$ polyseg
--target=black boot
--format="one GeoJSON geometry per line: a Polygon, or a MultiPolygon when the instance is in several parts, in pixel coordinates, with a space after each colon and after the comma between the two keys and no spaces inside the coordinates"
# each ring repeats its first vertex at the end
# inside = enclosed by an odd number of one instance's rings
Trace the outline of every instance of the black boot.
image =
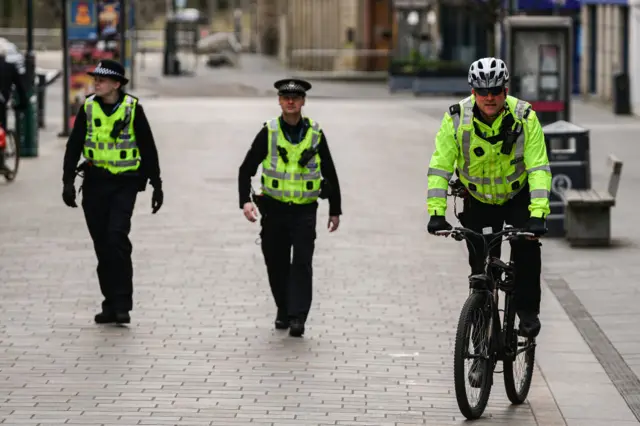
{"type": "Polygon", "coordinates": [[[115,322],[118,324],[129,324],[131,321],[130,314],[127,312],[119,312],[115,314],[115,322]]]}
{"type": "Polygon", "coordinates": [[[302,334],[303,336],[305,330],[304,321],[299,318],[295,318],[290,321],[289,335],[293,337],[302,337],[302,334]]]}
{"type": "Polygon", "coordinates": [[[279,330],[283,330],[289,328],[289,320],[287,314],[282,312],[281,310],[278,310],[277,316],[275,320],[275,328],[279,330]]]}
{"type": "Polygon", "coordinates": [[[114,313],[110,311],[104,311],[103,309],[103,311],[95,315],[94,319],[95,323],[100,324],[104,324],[113,323],[116,321],[116,317],[114,313]]]}
{"type": "Polygon", "coordinates": [[[538,313],[522,311],[517,314],[520,320],[519,329],[520,333],[523,337],[534,338],[539,334],[541,328],[541,324],[538,317],[538,313]]]}
{"type": "Polygon", "coordinates": [[[476,388],[480,388],[483,382],[485,370],[485,364],[484,360],[481,360],[477,358],[473,360],[472,365],[468,374],[468,379],[471,387],[476,388]]]}

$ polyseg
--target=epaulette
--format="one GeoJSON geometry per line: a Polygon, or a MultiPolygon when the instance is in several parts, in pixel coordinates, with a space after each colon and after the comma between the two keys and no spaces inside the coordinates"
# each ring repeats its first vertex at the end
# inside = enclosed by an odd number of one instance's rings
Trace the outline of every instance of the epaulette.
{"type": "Polygon", "coordinates": [[[450,106],[449,109],[449,113],[451,116],[455,115],[459,115],[461,110],[460,108],[460,104],[458,103],[455,104],[450,106]]]}

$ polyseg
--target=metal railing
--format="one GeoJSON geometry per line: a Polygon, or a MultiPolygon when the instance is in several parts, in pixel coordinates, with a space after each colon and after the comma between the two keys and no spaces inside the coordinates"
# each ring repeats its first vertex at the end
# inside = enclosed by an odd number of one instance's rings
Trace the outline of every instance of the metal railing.
{"type": "MultiPolygon", "coordinates": [[[[33,36],[35,50],[62,50],[62,33],[61,29],[57,29],[35,28],[33,36]]],[[[160,30],[135,30],[134,35],[139,51],[162,51],[164,44],[164,32],[160,30]]],[[[16,45],[20,49],[25,50],[27,43],[26,28],[0,28],[0,38],[5,38],[16,45]]],[[[178,37],[189,37],[189,34],[179,34],[178,37]]]]}

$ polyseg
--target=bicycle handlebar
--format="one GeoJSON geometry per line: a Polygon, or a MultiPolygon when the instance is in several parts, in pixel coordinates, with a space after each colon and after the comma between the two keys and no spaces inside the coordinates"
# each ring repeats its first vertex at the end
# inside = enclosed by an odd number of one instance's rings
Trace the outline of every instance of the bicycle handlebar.
{"type": "Polygon", "coordinates": [[[466,237],[466,234],[470,234],[481,237],[486,240],[487,237],[491,237],[496,238],[506,235],[515,236],[532,237],[536,237],[536,235],[523,229],[514,228],[506,225],[504,229],[496,233],[482,234],[467,228],[461,227],[455,227],[450,230],[435,231],[435,235],[442,236],[451,236],[455,239],[463,238],[466,237]]]}

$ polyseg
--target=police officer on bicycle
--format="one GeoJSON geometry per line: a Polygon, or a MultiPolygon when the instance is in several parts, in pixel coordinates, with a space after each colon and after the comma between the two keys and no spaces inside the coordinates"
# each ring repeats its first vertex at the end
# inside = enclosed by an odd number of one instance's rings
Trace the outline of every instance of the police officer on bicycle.
{"type": "MultiPolygon", "coordinates": [[[[529,103],[508,95],[509,72],[504,62],[496,57],[481,58],[471,64],[467,79],[471,87],[471,96],[450,107],[443,119],[435,140],[435,149],[429,165],[427,205],[430,216],[428,232],[433,234],[437,231],[451,229],[451,225],[445,219],[447,188],[455,171],[467,194],[464,200],[464,209],[459,218],[463,226],[481,233],[484,227],[490,227],[497,233],[506,223],[516,228],[524,228],[538,236],[546,232],[545,219],[549,213],[549,199],[551,175],[543,132],[536,114],[529,103]]],[[[540,302],[541,249],[538,240],[515,240],[510,243],[517,271],[515,300],[522,335],[534,338],[540,331],[539,312],[540,302]]],[[[468,242],[469,262],[473,274],[483,273],[482,239],[470,237],[468,242]]],[[[492,255],[499,256],[500,248],[499,244],[492,255]]]]}
{"type": "Polygon", "coordinates": [[[290,336],[299,337],[303,335],[312,300],[312,262],[315,244],[318,198],[329,198],[329,215],[328,228],[331,233],[338,229],[341,213],[341,198],[338,178],[325,135],[318,122],[303,116],[301,110],[305,103],[306,92],[311,88],[311,84],[301,79],[284,79],[273,83],[277,90],[282,114],[266,122],[255,138],[239,170],[239,201],[245,217],[253,223],[257,220],[257,207],[260,212],[262,250],[272,293],[277,309],[275,324],[276,329],[289,329],[290,336]],[[256,204],[251,201],[251,178],[262,164],[262,194],[252,197],[256,204]]]}
{"type": "Polygon", "coordinates": [[[79,158],[82,153],[85,160],[79,168],[84,172],[82,205],[89,233],[93,241],[98,262],[97,275],[103,296],[102,311],[93,318],[97,324],[115,323],[125,324],[130,322],[130,312],[133,307],[133,287],[132,246],[128,236],[131,228],[131,220],[138,192],[145,190],[147,179],[153,187],[152,202],[152,213],[156,213],[163,204],[163,194],[157,150],[150,126],[138,99],[122,90],[128,81],[121,64],[112,60],[102,60],[90,74],[95,79],[95,93],[88,96],[76,117],[73,129],[67,143],[63,168],[63,202],[70,207],[77,207],[74,182],[79,158]]]}

